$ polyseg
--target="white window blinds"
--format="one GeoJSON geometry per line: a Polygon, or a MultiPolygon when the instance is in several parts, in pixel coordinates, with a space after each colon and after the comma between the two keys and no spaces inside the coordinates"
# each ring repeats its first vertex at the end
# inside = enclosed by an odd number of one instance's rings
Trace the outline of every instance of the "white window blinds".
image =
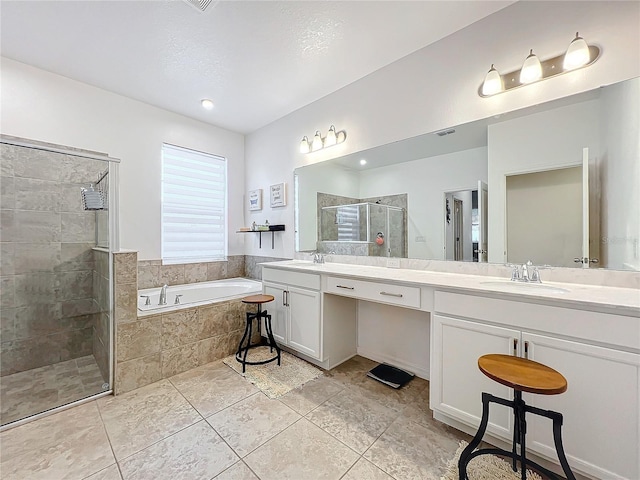
{"type": "Polygon", "coordinates": [[[162,259],[165,264],[202,262],[226,259],[227,250],[226,165],[225,158],[163,143],[162,153],[162,259]]]}

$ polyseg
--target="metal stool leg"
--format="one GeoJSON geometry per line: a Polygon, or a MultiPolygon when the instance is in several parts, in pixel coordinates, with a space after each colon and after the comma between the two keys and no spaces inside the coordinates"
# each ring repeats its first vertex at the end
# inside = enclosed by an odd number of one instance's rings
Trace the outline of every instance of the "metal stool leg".
{"type": "Polygon", "coordinates": [[[477,432],[473,439],[461,454],[458,462],[459,480],[467,480],[468,478],[466,472],[467,466],[472,457],[470,456],[473,452],[480,444],[487,428],[489,416],[489,401],[490,397],[489,394],[483,392],[482,397],[483,409],[481,422],[477,432]]]}
{"type": "Polygon", "coordinates": [[[249,313],[247,313],[248,336],[246,349],[245,347],[244,352],[244,354],[242,363],[243,367],[243,373],[245,373],[246,367],[246,361],[249,349],[250,349],[251,345],[252,331],[252,327],[254,315],[249,313]]]}
{"type": "Polygon", "coordinates": [[[280,367],[281,363],[281,351],[275,340],[273,336],[271,321],[272,317],[271,315],[265,313],[264,317],[265,319],[265,328],[267,332],[268,337],[270,346],[272,352],[272,348],[275,348],[277,353],[277,363],[280,367]]]}

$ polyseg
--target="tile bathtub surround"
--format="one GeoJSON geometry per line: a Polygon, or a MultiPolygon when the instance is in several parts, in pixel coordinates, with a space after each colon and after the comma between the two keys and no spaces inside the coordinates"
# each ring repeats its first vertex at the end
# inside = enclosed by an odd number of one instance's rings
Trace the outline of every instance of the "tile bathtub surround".
{"type": "Polygon", "coordinates": [[[362,372],[376,363],[356,356],[350,361],[278,399],[270,399],[221,362],[214,362],[123,395],[103,398],[1,433],[2,455],[0,469],[7,479],[38,478],[85,478],[89,480],[179,479],[252,480],[288,479],[369,480],[438,480],[445,471],[447,460],[454,456],[459,441],[470,438],[434,420],[428,408],[428,382],[415,378],[411,391],[401,395],[387,386],[376,398],[371,398],[362,372]]]}
{"type": "Polygon", "coordinates": [[[138,288],[141,289],[162,287],[165,283],[170,286],[240,277],[245,277],[245,262],[244,255],[228,256],[227,261],[180,264],[170,265],[162,265],[162,260],[142,260],[138,262],[138,288]]]}
{"type": "MultiPolygon", "coordinates": [[[[117,328],[116,380],[115,385],[117,395],[123,393],[228,356],[236,350],[244,331],[248,307],[238,299],[230,301],[184,309],[167,313],[140,317],[133,321],[118,321],[117,328]]],[[[254,341],[260,339],[256,333],[254,341]]]]}
{"type": "Polygon", "coordinates": [[[0,375],[7,375],[91,354],[93,347],[93,325],[98,311],[93,299],[94,269],[92,254],[95,231],[95,213],[82,210],[80,188],[95,180],[98,174],[106,168],[105,162],[23,147],[0,144],[1,172],[2,261],[0,266],[2,321],[0,348],[2,355],[0,375]]]}
{"type": "Polygon", "coordinates": [[[245,255],[245,273],[246,277],[252,279],[260,281],[262,280],[262,268],[261,263],[267,263],[286,260],[290,260],[288,258],[270,257],[266,257],[245,255]]]}

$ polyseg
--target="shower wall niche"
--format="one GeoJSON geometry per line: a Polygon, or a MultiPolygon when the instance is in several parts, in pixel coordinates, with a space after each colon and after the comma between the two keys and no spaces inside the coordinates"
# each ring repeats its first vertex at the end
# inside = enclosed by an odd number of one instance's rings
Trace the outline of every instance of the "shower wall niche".
{"type": "Polygon", "coordinates": [[[1,284],[0,386],[2,391],[2,425],[7,423],[99,392],[110,382],[110,294],[109,251],[96,250],[98,236],[97,219],[103,223],[102,228],[108,228],[108,207],[98,212],[84,210],[80,189],[96,182],[101,175],[108,177],[110,161],[84,157],[83,150],[76,156],[60,147],[47,144],[24,146],[8,140],[3,136],[0,144],[1,182],[0,280],[1,284]]]}
{"type": "Polygon", "coordinates": [[[321,253],[391,257],[406,257],[407,247],[407,194],[392,195],[367,199],[359,199],[321,193],[317,193],[318,213],[318,234],[317,251],[321,253]]]}

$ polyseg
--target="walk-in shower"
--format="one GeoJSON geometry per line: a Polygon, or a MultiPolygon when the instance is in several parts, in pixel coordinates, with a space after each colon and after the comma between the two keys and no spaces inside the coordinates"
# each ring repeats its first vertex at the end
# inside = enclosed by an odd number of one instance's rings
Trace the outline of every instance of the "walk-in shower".
{"type": "Polygon", "coordinates": [[[322,253],[352,254],[373,256],[392,257],[406,257],[407,240],[406,232],[405,212],[404,208],[369,202],[341,205],[325,206],[320,208],[320,221],[318,251],[322,253]]]}
{"type": "Polygon", "coordinates": [[[0,424],[5,425],[112,389],[112,280],[110,247],[114,249],[117,204],[113,195],[118,162],[102,154],[3,136],[0,140],[1,182],[0,278],[1,282],[0,381],[0,424]]]}

